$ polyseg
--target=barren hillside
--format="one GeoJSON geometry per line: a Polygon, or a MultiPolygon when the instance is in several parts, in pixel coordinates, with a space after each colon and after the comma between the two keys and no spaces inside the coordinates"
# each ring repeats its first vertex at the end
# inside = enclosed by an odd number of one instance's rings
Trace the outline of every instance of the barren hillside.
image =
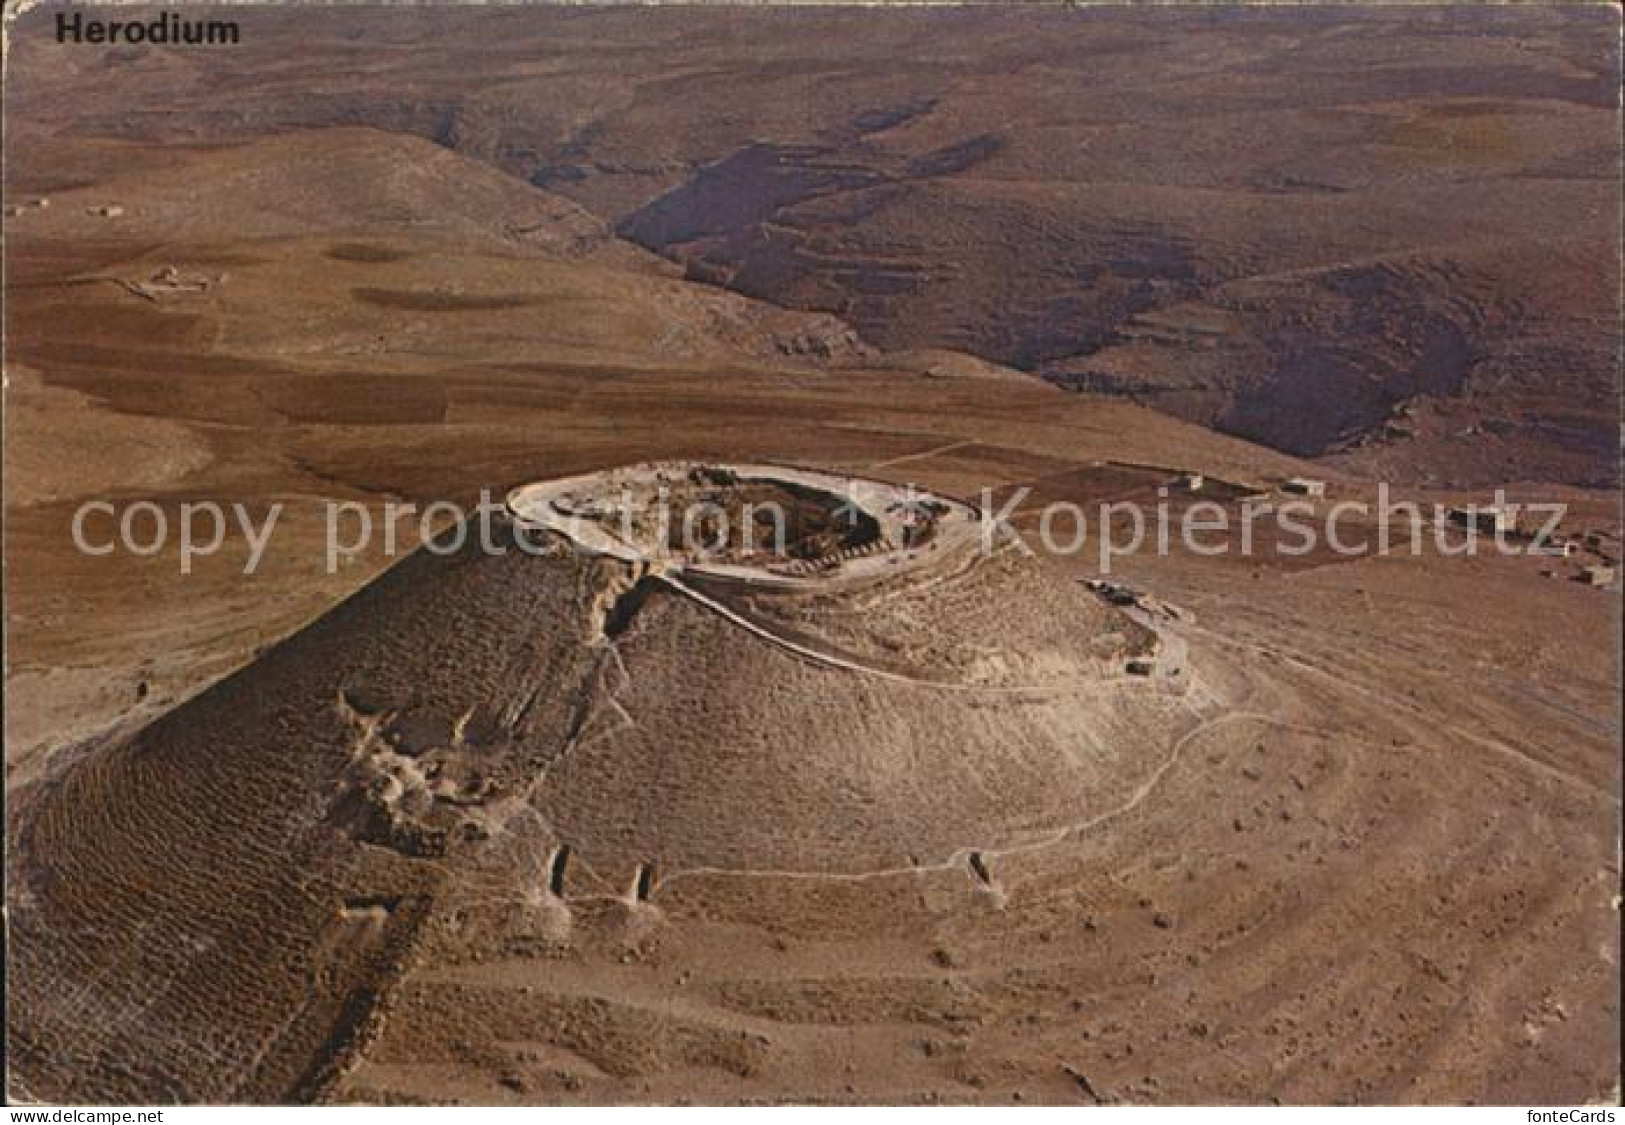
{"type": "Polygon", "coordinates": [[[52,45],[46,7],[7,28],[4,408],[7,1094],[11,1101],[440,1103],[1569,1104],[1616,1098],[1619,1063],[1620,626],[1618,8],[919,9],[235,6],[245,39],[229,52],[52,45]],[[422,508],[563,478],[672,480],[734,514],[762,494],[794,496],[801,535],[772,580],[617,550],[585,555],[558,529],[536,554],[499,518],[497,553],[461,547],[422,508]],[[174,551],[79,550],[70,529],[87,499],[176,519],[201,500],[276,526],[261,557],[236,530],[186,571],[174,551]],[[1563,503],[1562,554],[1453,554],[1447,509],[1499,489],[1519,503],[1563,503]],[[1103,556],[1110,502],[1153,519],[1218,508],[1224,530],[1103,556]],[[1246,513],[1292,499],[1319,521],[1367,505],[1305,551],[1246,513]],[[1379,549],[1379,481],[1418,510],[1419,549],[1379,549]],[[812,477],[863,485],[892,505],[842,531],[835,490],[807,499],[812,477]],[[1057,502],[1089,522],[1073,550],[1041,547],[1057,502]],[[368,542],[335,554],[334,505],[372,521],[368,542]],[[1023,538],[981,550],[982,506],[1023,538]],[[739,482],[739,464],[774,466],[783,480],[739,482]]]}
{"type": "Polygon", "coordinates": [[[918,13],[823,10],[469,13],[424,9],[377,16],[261,12],[233,61],[130,48],[109,55],[121,73],[117,97],[103,101],[80,80],[103,56],[42,46],[19,54],[7,95],[40,133],[228,143],[258,134],[353,123],[419,135],[560,194],[702,280],[794,307],[837,313],[877,346],[957,348],[1061,382],[1121,394],[1281,449],[1425,475],[1444,484],[1492,481],[1499,460],[1461,455],[1462,436],[1487,431],[1521,476],[1596,483],[1614,481],[1618,268],[1617,11],[1601,6],[1555,10],[1378,10],[1327,12],[936,9],[918,13]],[[400,45],[430,34],[445,50],[431,65],[400,45]]]}

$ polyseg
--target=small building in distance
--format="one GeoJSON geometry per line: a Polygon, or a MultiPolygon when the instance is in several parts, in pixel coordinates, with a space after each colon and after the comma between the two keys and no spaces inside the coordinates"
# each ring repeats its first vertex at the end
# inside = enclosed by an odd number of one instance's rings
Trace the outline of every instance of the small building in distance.
{"type": "Polygon", "coordinates": [[[1085,582],[1087,588],[1109,604],[1118,607],[1142,607],[1142,596],[1140,592],[1130,587],[1100,579],[1090,579],[1085,582]]]}
{"type": "Polygon", "coordinates": [[[1518,523],[1517,514],[1513,509],[1491,505],[1450,508],[1447,513],[1447,519],[1451,523],[1485,532],[1494,533],[1510,532],[1516,529],[1518,523]]]}
{"type": "Polygon", "coordinates": [[[1192,492],[1199,491],[1205,486],[1205,478],[1203,474],[1196,472],[1182,472],[1176,480],[1175,485],[1177,489],[1192,492]]]}
{"type": "Polygon", "coordinates": [[[1281,485],[1282,492],[1314,498],[1323,498],[1326,493],[1326,483],[1322,480],[1307,478],[1291,478],[1281,485]]]}
{"type": "Polygon", "coordinates": [[[1610,585],[1615,581],[1616,571],[1613,566],[1599,564],[1584,567],[1579,576],[1579,580],[1590,586],[1601,587],[1610,585]]]}

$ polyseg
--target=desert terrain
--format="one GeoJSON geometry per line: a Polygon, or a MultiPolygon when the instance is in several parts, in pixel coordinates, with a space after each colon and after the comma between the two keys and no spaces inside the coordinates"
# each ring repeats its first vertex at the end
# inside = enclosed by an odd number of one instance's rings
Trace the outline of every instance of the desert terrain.
{"type": "Polygon", "coordinates": [[[1578,1103],[1619,1097],[1620,583],[1577,580],[1619,560],[1619,9],[1482,10],[239,9],[244,42],[221,50],[55,44],[46,7],[6,24],[5,473],[7,1080],[13,1102],[1578,1103]],[[1227,510],[1298,477],[1326,481],[1317,509],[1390,489],[1419,502],[1563,501],[1572,557],[1141,552],[1114,561],[885,537],[845,537],[810,503],[778,585],[579,552],[557,535],[541,553],[386,549],[377,538],[328,568],[323,505],[430,504],[651,464],[726,498],[728,464],[884,482],[973,506],[1028,490],[1012,523],[1031,534],[1045,502],[1155,501],[1194,472],[1227,510]],[[253,575],[240,536],[182,574],[173,553],[85,555],[71,541],[73,514],[88,501],[233,504],[281,519],[253,575]]]}

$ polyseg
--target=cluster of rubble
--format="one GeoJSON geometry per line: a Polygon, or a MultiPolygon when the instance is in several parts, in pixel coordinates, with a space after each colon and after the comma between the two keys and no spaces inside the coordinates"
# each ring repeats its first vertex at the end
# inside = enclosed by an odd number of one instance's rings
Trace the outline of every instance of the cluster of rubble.
{"type": "Polygon", "coordinates": [[[506,796],[506,787],[457,759],[469,746],[465,733],[468,716],[450,728],[430,731],[444,725],[393,712],[368,713],[346,694],[340,698],[340,709],[357,729],[356,750],[344,803],[357,836],[412,856],[444,856],[454,838],[479,838],[485,829],[462,813],[506,796]]]}
{"type": "Polygon", "coordinates": [[[50,208],[50,199],[45,197],[35,197],[16,204],[8,204],[5,208],[4,213],[6,217],[19,217],[31,211],[44,210],[50,208]]]}
{"type": "MultiPolygon", "coordinates": [[[[1188,614],[1179,607],[1151,596],[1129,586],[1100,579],[1087,579],[1084,586],[1108,604],[1121,609],[1133,609],[1170,621],[1186,620],[1188,614]]],[[[1124,669],[1127,674],[1139,677],[1149,677],[1155,674],[1159,664],[1155,654],[1134,656],[1126,662],[1124,669]]],[[[1176,667],[1171,674],[1179,674],[1176,667]]]]}
{"type": "Polygon", "coordinates": [[[124,288],[135,295],[151,301],[159,301],[169,298],[201,295],[207,293],[210,288],[224,283],[227,275],[221,274],[212,279],[201,275],[185,275],[177,267],[170,265],[162,268],[146,279],[138,281],[120,281],[124,288]]]}
{"type": "MultiPolygon", "coordinates": [[[[20,217],[29,213],[49,209],[51,205],[50,197],[32,197],[21,202],[6,205],[4,215],[9,218],[20,217]]],[[[125,206],[117,203],[106,203],[84,207],[84,214],[100,218],[119,218],[124,216],[126,212],[125,206]]]]}
{"type": "MultiPolygon", "coordinates": [[[[1580,534],[1545,534],[1544,529],[1530,530],[1520,526],[1520,514],[1517,506],[1482,505],[1450,508],[1445,516],[1451,524],[1480,532],[1509,536],[1516,541],[1528,543],[1530,554],[1566,559],[1589,555],[1597,561],[1581,565],[1569,575],[1576,582],[1595,587],[1609,587],[1616,581],[1618,560],[1617,537],[1597,529],[1589,529],[1580,534]]],[[[1549,577],[1558,577],[1558,571],[1550,570],[1542,572],[1549,577]]]]}
{"type": "Polygon", "coordinates": [[[1135,608],[1169,620],[1183,620],[1188,615],[1179,607],[1151,596],[1124,584],[1115,583],[1101,579],[1087,579],[1084,586],[1109,604],[1121,608],[1135,608]]]}

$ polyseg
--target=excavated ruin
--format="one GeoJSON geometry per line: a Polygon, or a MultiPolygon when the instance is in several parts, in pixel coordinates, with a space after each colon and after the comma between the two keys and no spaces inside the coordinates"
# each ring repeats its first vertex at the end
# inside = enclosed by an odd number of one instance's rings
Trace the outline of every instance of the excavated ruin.
{"type": "Polygon", "coordinates": [[[730,510],[774,491],[804,506],[788,521],[801,537],[751,563],[599,552],[533,520],[537,490],[519,490],[497,554],[472,546],[445,557],[422,549],[254,662],[130,737],[91,749],[37,800],[27,819],[31,909],[17,916],[13,1068],[32,1093],[51,1098],[93,1072],[110,1098],[222,1100],[310,1095],[368,1039],[368,1019],[423,924],[461,884],[491,885],[555,928],[579,900],[610,898],[654,908],[685,879],[781,874],[817,879],[952,868],[989,887],[991,856],[1062,839],[1142,786],[1189,717],[1174,682],[1124,675],[1124,663],[1157,645],[1149,628],[1013,551],[984,555],[973,533],[975,510],[947,498],[912,496],[906,513],[889,486],[858,486],[849,522],[870,549],[837,536],[824,475],[691,466],[657,470],[730,510]]]}

